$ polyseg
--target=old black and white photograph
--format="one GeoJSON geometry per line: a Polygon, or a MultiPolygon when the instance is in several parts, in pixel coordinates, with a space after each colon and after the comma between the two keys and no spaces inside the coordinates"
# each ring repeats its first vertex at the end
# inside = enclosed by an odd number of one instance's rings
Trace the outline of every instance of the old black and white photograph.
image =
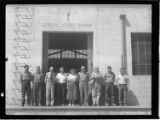
{"type": "Polygon", "coordinates": [[[149,4],[10,4],[5,7],[6,12],[5,43],[5,53],[7,58],[5,76],[5,92],[6,114],[9,115],[151,115],[151,105],[152,89],[151,78],[152,64],[151,60],[152,56],[152,6],[149,4]]]}

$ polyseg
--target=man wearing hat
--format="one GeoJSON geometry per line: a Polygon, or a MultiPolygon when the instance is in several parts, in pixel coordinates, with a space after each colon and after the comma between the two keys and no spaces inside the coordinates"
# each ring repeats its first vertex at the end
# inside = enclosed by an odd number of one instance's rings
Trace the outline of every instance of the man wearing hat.
{"type": "Polygon", "coordinates": [[[46,89],[46,105],[49,106],[51,105],[52,107],[54,105],[55,97],[55,93],[54,95],[55,89],[56,75],[54,72],[54,68],[52,67],[51,66],[49,70],[51,71],[49,72],[47,72],[45,77],[46,89]]]}
{"type": "Polygon", "coordinates": [[[32,80],[32,75],[30,71],[29,72],[29,67],[30,66],[26,65],[24,67],[24,71],[25,72],[21,73],[20,80],[22,84],[22,104],[20,105],[24,106],[25,102],[25,96],[27,93],[27,102],[28,106],[31,105],[31,91],[30,84],[32,80]]]}

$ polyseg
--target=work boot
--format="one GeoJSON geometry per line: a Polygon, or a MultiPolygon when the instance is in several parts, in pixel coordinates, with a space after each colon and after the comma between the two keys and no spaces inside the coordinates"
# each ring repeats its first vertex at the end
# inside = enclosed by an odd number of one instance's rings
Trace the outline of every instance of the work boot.
{"type": "Polygon", "coordinates": [[[124,102],[123,106],[127,106],[126,102],[125,104],[124,102]]]}
{"type": "Polygon", "coordinates": [[[111,106],[116,106],[116,104],[114,103],[112,103],[111,106]]]}
{"type": "Polygon", "coordinates": [[[122,106],[122,103],[119,103],[119,106],[122,106]]]}
{"type": "Polygon", "coordinates": [[[109,104],[107,103],[105,103],[105,106],[109,106],[109,104]]]}

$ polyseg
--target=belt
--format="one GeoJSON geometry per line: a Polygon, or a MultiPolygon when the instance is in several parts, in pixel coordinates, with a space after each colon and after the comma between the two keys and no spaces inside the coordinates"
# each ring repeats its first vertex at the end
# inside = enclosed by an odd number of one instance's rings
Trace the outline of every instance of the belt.
{"type": "Polygon", "coordinates": [[[113,82],[104,82],[107,84],[113,84],[113,82]]]}
{"type": "Polygon", "coordinates": [[[24,79],[21,81],[30,81],[30,79],[24,79]]]}
{"type": "Polygon", "coordinates": [[[82,81],[78,81],[81,82],[89,82],[86,80],[80,80],[82,81]]]}

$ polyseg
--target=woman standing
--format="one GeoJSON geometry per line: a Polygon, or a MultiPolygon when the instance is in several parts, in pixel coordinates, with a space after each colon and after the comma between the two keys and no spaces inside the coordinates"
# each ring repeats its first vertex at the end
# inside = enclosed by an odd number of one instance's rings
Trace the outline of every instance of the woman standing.
{"type": "Polygon", "coordinates": [[[78,87],[77,89],[78,76],[73,68],[72,70],[71,68],[69,75],[67,77],[67,100],[69,100],[69,106],[74,105],[75,100],[77,100],[78,96],[78,90],[77,92],[78,87]]]}

